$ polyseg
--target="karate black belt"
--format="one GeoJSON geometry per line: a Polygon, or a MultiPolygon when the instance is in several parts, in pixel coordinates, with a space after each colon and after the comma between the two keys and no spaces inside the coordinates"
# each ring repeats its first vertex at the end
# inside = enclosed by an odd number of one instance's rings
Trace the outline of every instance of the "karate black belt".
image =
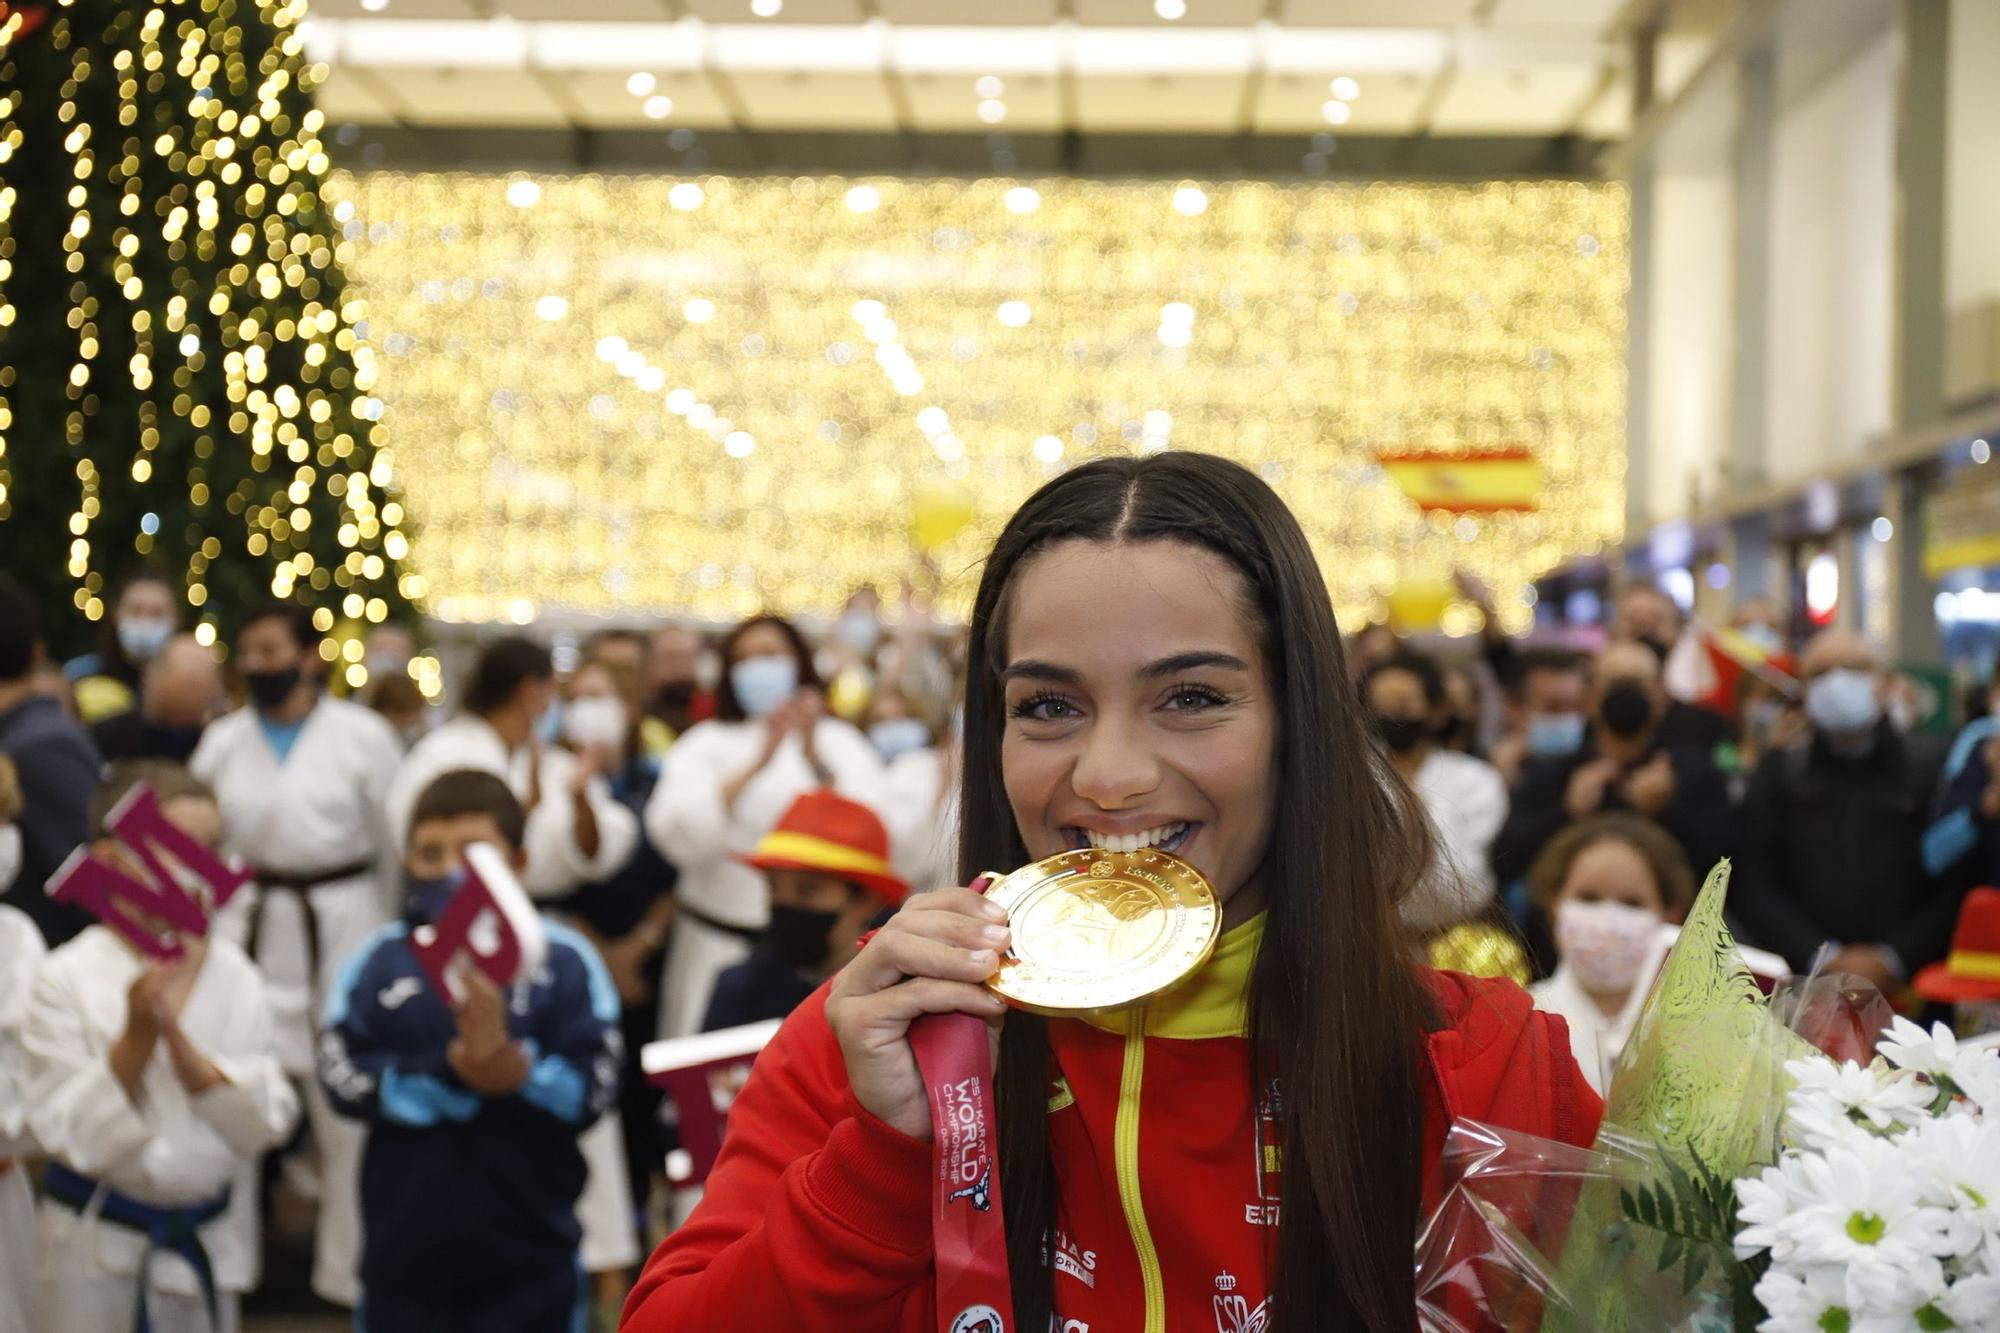
{"type": "Polygon", "coordinates": [[[221,1327],[213,1268],[197,1228],[224,1213],[231,1199],[228,1187],[212,1199],[184,1208],[157,1207],[128,1197],[53,1160],[46,1165],[43,1183],[46,1196],[83,1216],[89,1216],[95,1202],[97,1218],[147,1237],[147,1244],[138,1273],[132,1333],[152,1333],[147,1300],[152,1260],[162,1250],[178,1255],[190,1265],[198,1278],[213,1330],[221,1327]]]}
{"type": "Polygon", "coordinates": [[[683,901],[678,907],[678,914],[686,917],[709,929],[753,943],[761,941],[767,932],[761,927],[747,927],[718,920],[690,906],[683,901]]]}
{"type": "Polygon", "coordinates": [[[320,950],[318,922],[310,900],[311,891],[329,884],[374,874],[378,861],[370,859],[324,871],[305,875],[289,874],[257,868],[253,869],[258,891],[253,905],[245,947],[246,953],[255,961],[261,939],[266,905],[273,893],[289,893],[298,899],[305,934],[307,958],[306,981],[309,991],[317,984],[320,950]]]}

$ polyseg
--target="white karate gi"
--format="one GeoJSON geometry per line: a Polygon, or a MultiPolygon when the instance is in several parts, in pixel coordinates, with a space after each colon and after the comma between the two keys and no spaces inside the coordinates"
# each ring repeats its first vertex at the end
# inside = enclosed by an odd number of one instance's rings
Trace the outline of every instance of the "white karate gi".
{"type": "Polygon", "coordinates": [[[33,920],[12,907],[0,906],[0,1333],[32,1333],[31,1312],[36,1273],[36,1233],[33,1192],[23,1158],[36,1153],[36,1144],[27,1127],[27,1075],[20,1037],[33,987],[47,951],[33,920]]]}
{"type": "MultiPolygon", "coordinates": [[[[193,1097],[182,1087],[163,1039],[145,1069],[137,1097],[129,1096],[111,1070],[107,1054],[126,1027],[128,990],[145,965],[139,956],[110,930],[94,925],[47,957],[32,995],[22,1036],[29,1075],[28,1124],[46,1153],[79,1173],[137,1201],[161,1207],[197,1207],[236,1182],[244,1165],[286,1138],[298,1116],[298,1097],[276,1058],[274,1031],[261,975],[239,948],[225,939],[213,939],[178,1018],[183,1032],[229,1081],[193,1097]]],[[[146,1239],[136,1232],[44,1199],[39,1212],[40,1248],[37,1329],[44,1333],[120,1333],[129,1327],[146,1239]]],[[[241,1200],[233,1196],[228,1210],[199,1229],[213,1267],[225,1332],[235,1327],[238,1297],[258,1281],[258,1239],[240,1223],[241,1200]]],[[[161,1251],[153,1258],[148,1298],[155,1333],[203,1333],[211,1326],[195,1271],[177,1255],[161,1251]]]]}
{"type": "MultiPolygon", "coordinates": [[[[599,846],[595,856],[586,857],[576,843],[575,809],[570,793],[577,769],[575,756],[559,747],[527,745],[511,751],[490,724],[473,713],[462,713],[426,735],[410,750],[390,787],[387,806],[398,847],[407,840],[411,815],[424,790],[441,775],[456,770],[478,770],[500,776],[529,809],[523,847],[527,863],[521,877],[523,888],[536,899],[561,899],[623,867],[637,848],[639,831],[637,818],[612,795],[608,781],[600,775],[590,778],[585,793],[597,825],[599,846]]],[[[600,1117],[578,1140],[589,1171],[584,1192],[576,1206],[581,1229],[580,1258],[585,1270],[594,1273],[631,1268],[640,1258],[620,1119],[615,1113],[600,1117]]]]}
{"type": "Polygon", "coordinates": [[[912,892],[925,892],[961,883],[958,869],[960,764],[946,764],[943,751],[927,747],[902,754],[888,765],[889,814],[896,822],[889,827],[892,841],[892,861],[897,874],[909,884],[912,892]]]}
{"type": "MultiPolygon", "coordinates": [[[[750,942],[744,935],[713,927],[709,920],[745,933],[761,931],[768,923],[768,885],[762,874],[739,861],[771,830],[798,797],[821,786],[796,736],[787,736],[768,763],[744,787],[733,808],[725,808],[721,789],[755,763],[766,741],[765,721],[727,722],[716,720],[695,725],[666,753],[660,777],[645,812],[645,827],[657,850],[680,870],[675,893],[682,910],[675,923],[661,987],[661,1038],[682,1037],[698,1031],[719,973],[748,956],[750,942]]],[[[825,717],[815,726],[815,749],[839,793],[873,808],[891,831],[908,822],[897,817],[887,775],[874,746],[854,726],[825,717]]]]}
{"type": "Polygon", "coordinates": [[[263,894],[255,959],[265,974],[281,1063],[302,1085],[315,1148],[319,1193],[312,1286],[325,1299],[351,1307],[357,1301],[360,1249],[359,1173],[366,1125],[334,1114],[315,1076],[316,1021],[343,960],[400,911],[400,865],[384,816],[384,798],[403,751],[391,724],[370,708],[323,696],[315,704],[281,763],[252,707],[242,708],[209,725],[189,763],[192,771],[215,789],[224,819],[224,849],[250,867],[313,885],[302,892],[245,888],[218,920],[217,932],[245,945],[251,914],[263,894]],[[309,978],[305,911],[311,911],[317,938],[317,961],[309,978]],[[367,871],[315,884],[326,873],[365,864],[367,871]]]}

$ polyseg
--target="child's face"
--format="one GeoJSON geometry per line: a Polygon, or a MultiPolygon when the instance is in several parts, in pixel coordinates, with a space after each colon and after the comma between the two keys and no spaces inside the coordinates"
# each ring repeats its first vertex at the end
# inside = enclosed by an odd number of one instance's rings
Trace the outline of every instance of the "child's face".
{"type": "Polygon", "coordinates": [[[1666,914],[1663,897],[1649,865],[1636,849],[1624,841],[1608,838],[1591,844],[1575,856],[1556,900],[1558,906],[1564,903],[1616,903],[1637,908],[1663,920],[1666,914]]]}
{"type": "Polygon", "coordinates": [[[438,880],[451,874],[463,864],[465,849],[474,843],[484,842],[509,851],[510,859],[518,872],[525,858],[511,848],[496,819],[490,814],[471,813],[423,820],[412,829],[406,853],[405,868],[412,877],[422,880],[438,880]]]}
{"type": "MultiPolygon", "coordinates": [[[[222,837],[222,820],[218,805],[207,796],[185,795],[160,801],[161,814],[172,824],[189,835],[210,851],[218,851],[222,837]]],[[[96,840],[92,849],[94,854],[116,866],[129,876],[143,880],[148,873],[135,855],[116,839],[107,836],[96,840]]],[[[171,930],[166,920],[132,907],[132,917],[146,930],[157,935],[165,935],[171,930]]]]}

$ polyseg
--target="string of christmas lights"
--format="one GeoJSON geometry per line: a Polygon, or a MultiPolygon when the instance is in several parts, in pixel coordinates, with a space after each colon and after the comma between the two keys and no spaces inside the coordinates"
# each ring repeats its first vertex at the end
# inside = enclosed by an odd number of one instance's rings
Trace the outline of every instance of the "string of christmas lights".
{"type": "Polygon", "coordinates": [[[88,622],[103,618],[111,580],[137,560],[177,572],[202,641],[215,644],[252,599],[298,596],[317,604],[324,629],[338,617],[369,623],[409,614],[423,581],[396,568],[407,546],[392,457],[380,432],[374,353],[357,332],[366,309],[344,293],[341,266],[352,256],[321,208],[320,191],[330,166],[310,92],[325,71],[308,63],[299,29],[306,0],[64,0],[63,5],[15,9],[0,34],[0,145],[10,169],[0,202],[0,393],[5,495],[0,501],[0,554],[8,566],[39,573],[58,550],[68,599],[88,622]],[[40,257],[25,271],[8,264],[29,252],[40,257]]]}
{"type": "MultiPolygon", "coordinates": [[[[1568,557],[1612,544],[1621,535],[1627,198],[1619,185],[1558,182],[1282,186],[1262,183],[428,175],[374,173],[333,180],[353,281],[364,294],[409,502],[425,522],[411,552],[444,619],[528,621],[545,610],[734,617],[762,607],[827,612],[861,579],[891,583],[911,569],[913,512],[943,489],[972,519],[937,552],[946,612],[963,611],[991,535],[1031,489],[1063,468],[1104,453],[1194,447],[1242,459],[1275,483],[1307,525],[1346,624],[1378,616],[1395,586],[1469,566],[1497,590],[1508,627],[1525,625],[1529,581],[1568,557]],[[1532,447],[1549,478],[1537,513],[1424,516],[1381,472],[1378,449],[1532,447]]],[[[1477,614],[1461,603],[1443,613],[1447,631],[1473,629],[1477,614]]]]}

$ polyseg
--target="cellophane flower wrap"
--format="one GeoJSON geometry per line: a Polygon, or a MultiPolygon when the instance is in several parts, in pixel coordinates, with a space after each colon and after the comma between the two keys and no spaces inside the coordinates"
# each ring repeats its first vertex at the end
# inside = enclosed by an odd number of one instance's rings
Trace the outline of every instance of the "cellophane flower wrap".
{"type": "Polygon", "coordinates": [[[1741,961],[1722,917],[1729,871],[1725,862],[1711,874],[1647,1001],[1614,1075],[1600,1137],[1588,1150],[1462,1121],[1452,1127],[1444,1152],[1444,1197],[1419,1236],[1416,1264],[1420,1323],[1426,1333],[1545,1329],[1552,1333],[1749,1333],[1882,1333],[1959,1328],[2000,1332],[2000,1054],[1900,1020],[1872,988],[1843,977],[1812,977],[1765,996],[1741,961]]]}

